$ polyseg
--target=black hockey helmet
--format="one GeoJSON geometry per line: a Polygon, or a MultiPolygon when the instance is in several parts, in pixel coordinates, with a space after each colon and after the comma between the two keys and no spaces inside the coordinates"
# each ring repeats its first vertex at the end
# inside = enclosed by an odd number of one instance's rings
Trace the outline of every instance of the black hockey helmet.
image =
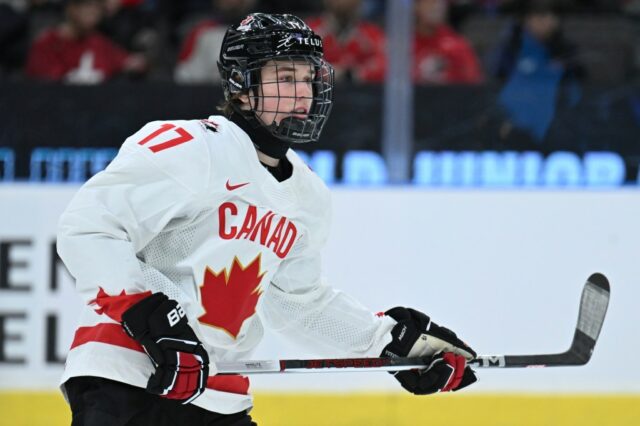
{"type": "Polygon", "coordinates": [[[298,17],[288,14],[253,13],[247,16],[238,24],[228,28],[222,43],[218,64],[225,98],[235,112],[242,114],[255,127],[261,126],[278,139],[288,143],[304,143],[318,140],[332,107],[333,69],[323,58],[322,39],[317,35],[298,17]],[[283,111],[266,111],[260,101],[260,80],[261,68],[270,60],[277,66],[303,62],[312,67],[311,92],[311,106],[305,118],[287,117],[278,122],[266,123],[259,118],[266,112],[275,113],[283,111]],[[248,94],[250,99],[250,111],[243,110],[236,98],[238,94],[248,94]]]}

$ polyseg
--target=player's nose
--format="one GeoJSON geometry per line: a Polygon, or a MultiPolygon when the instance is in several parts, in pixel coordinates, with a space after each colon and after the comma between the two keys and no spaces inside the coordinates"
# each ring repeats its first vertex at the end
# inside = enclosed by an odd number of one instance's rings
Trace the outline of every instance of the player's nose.
{"type": "Polygon", "coordinates": [[[304,81],[300,81],[296,82],[296,97],[299,98],[306,98],[310,99],[312,96],[312,87],[311,83],[304,81]]]}

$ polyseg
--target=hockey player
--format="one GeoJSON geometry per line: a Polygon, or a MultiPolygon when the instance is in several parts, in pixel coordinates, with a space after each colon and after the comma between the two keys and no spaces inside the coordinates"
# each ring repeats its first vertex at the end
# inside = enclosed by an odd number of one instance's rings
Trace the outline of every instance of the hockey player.
{"type": "Polygon", "coordinates": [[[377,316],[348,296],[328,286],[321,278],[320,252],[327,237],[330,212],[329,190],[289,147],[318,140],[331,108],[334,71],[323,58],[321,39],[296,16],[255,13],[229,28],[223,40],[219,63],[226,100],[222,115],[200,120],[150,122],[126,140],[114,161],[81,188],[59,220],[58,251],[76,281],[77,290],[86,302],[68,357],[62,383],[73,414],[73,425],[252,425],[248,377],[216,375],[215,362],[247,359],[262,337],[264,324],[322,354],[333,356],[429,356],[430,366],[422,371],[405,371],[395,375],[405,389],[418,395],[459,389],[475,381],[474,373],[466,364],[476,353],[447,329],[434,324],[425,314],[399,306],[377,316]]]}

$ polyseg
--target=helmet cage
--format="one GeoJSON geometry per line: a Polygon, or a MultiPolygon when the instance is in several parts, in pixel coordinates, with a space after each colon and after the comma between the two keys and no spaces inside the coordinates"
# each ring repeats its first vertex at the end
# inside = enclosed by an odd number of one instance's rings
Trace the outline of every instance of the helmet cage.
{"type": "MultiPolygon", "coordinates": [[[[296,143],[303,143],[317,140],[330,112],[332,104],[333,68],[321,58],[313,57],[281,56],[271,60],[263,61],[247,69],[244,77],[247,84],[247,90],[250,109],[250,121],[264,127],[273,135],[283,140],[296,143]],[[271,67],[269,81],[263,81],[261,73],[271,67]],[[277,122],[273,119],[278,115],[285,116],[277,122]]],[[[235,103],[233,108],[239,108],[239,104],[235,103]]]]}
{"type": "Polygon", "coordinates": [[[317,140],[331,110],[334,73],[332,66],[323,59],[322,40],[302,21],[291,15],[251,14],[237,28],[231,27],[225,35],[218,64],[225,97],[234,111],[243,114],[254,127],[263,127],[274,136],[286,142],[303,143],[317,140]],[[261,82],[262,68],[275,66],[275,74],[287,73],[287,81],[261,82]],[[243,108],[238,95],[249,95],[249,109],[243,108]],[[269,119],[278,115],[288,115],[277,122],[269,119]],[[293,104],[293,108],[288,111],[279,109],[286,103],[286,108],[293,104]],[[309,72],[298,72],[309,66],[309,72]],[[305,106],[304,113],[298,110],[301,106],[305,106]],[[285,85],[292,85],[284,92],[285,85]]]}

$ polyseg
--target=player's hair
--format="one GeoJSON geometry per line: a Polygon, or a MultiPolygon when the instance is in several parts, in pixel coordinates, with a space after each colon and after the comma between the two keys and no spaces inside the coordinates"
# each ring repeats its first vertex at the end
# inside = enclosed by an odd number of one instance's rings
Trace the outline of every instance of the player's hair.
{"type": "Polygon", "coordinates": [[[241,94],[235,94],[227,100],[226,98],[215,108],[219,111],[227,118],[231,116],[236,108],[240,108],[240,102],[239,98],[241,94]],[[231,106],[235,103],[236,105],[231,106]]]}

